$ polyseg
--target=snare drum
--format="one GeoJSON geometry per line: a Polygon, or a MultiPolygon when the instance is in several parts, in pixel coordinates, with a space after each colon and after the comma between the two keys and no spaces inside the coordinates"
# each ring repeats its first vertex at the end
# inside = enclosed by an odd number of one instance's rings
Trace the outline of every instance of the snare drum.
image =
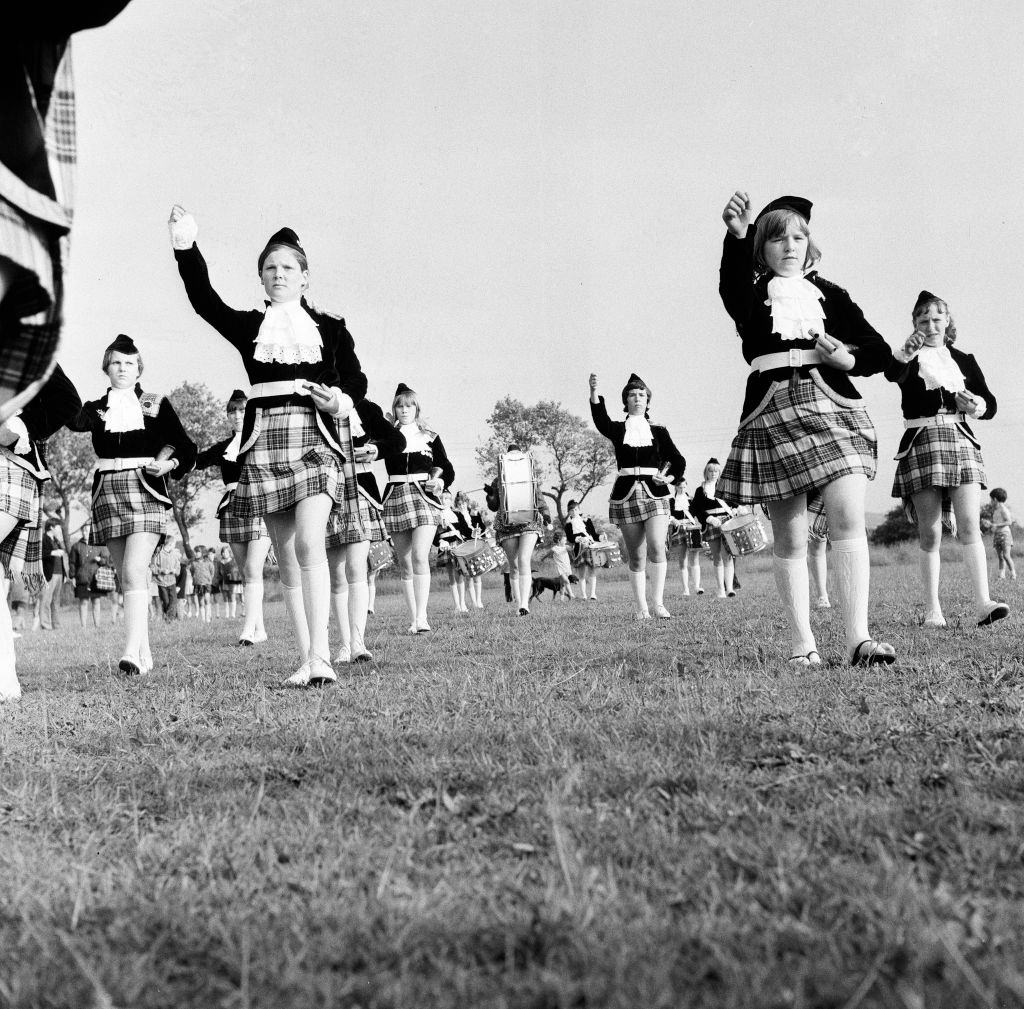
{"type": "Polygon", "coordinates": [[[700,523],[695,521],[684,521],[680,525],[675,532],[676,541],[685,549],[700,549],[703,541],[700,523]]]}
{"type": "Polygon", "coordinates": [[[499,565],[494,555],[494,548],[487,541],[478,539],[463,542],[453,546],[451,552],[454,560],[461,572],[468,577],[473,577],[493,570],[499,565]]]}
{"type": "Polygon", "coordinates": [[[383,569],[393,564],[395,560],[394,550],[389,542],[381,540],[371,544],[368,553],[368,564],[369,570],[375,572],[383,569]]]}
{"type": "Polygon", "coordinates": [[[584,563],[595,568],[609,568],[621,562],[621,552],[617,543],[609,542],[597,542],[590,545],[584,550],[584,563]]]}
{"type": "Polygon", "coordinates": [[[536,505],[533,459],[527,454],[520,451],[512,451],[499,457],[498,470],[498,477],[500,500],[500,510],[504,517],[504,524],[510,526],[531,524],[540,520],[536,505]]]}
{"type": "Polygon", "coordinates": [[[767,532],[760,517],[753,514],[737,515],[722,524],[722,534],[726,548],[735,556],[741,556],[761,551],[767,546],[768,542],[767,532]]]}

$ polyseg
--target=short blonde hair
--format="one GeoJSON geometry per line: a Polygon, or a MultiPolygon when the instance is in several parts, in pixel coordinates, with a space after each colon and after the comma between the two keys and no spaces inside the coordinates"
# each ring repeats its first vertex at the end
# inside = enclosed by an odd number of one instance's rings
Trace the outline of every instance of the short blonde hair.
{"type": "Polygon", "coordinates": [[[782,237],[791,222],[795,221],[800,231],[807,239],[807,252],[803,269],[808,270],[820,262],[821,252],[811,236],[808,221],[793,209],[781,208],[765,213],[758,222],[755,231],[753,255],[755,269],[760,273],[768,272],[768,267],[764,257],[764,247],[768,241],[782,237]]]}

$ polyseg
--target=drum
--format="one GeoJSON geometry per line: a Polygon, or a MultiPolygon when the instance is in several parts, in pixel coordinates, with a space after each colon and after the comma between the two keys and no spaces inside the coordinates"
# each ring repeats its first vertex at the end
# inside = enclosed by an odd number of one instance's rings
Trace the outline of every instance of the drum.
{"type": "Polygon", "coordinates": [[[527,524],[537,522],[539,517],[535,504],[535,483],[532,457],[520,451],[513,451],[499,457],[498,474],[500,501],[500,509],[507,525],[527,524]]]}
{"type": "Polygon", "coordinates": [[[767,533],[760,517],[753,514],[744,514],[728,519],[722,526],[722,534],[727,550],[736,557],[757,552],[764,549],[768,543],[767,533]]]}
{"type": "Polygon", "coordinates": [[[459,543],[453,546],[451,552],[456,564],[461,572],[468,577],[473,577],[493,570],[498,567],[498,562],[494,555],[494,547],[486,541],[477,539],[459,543]]]}
{"type": "Polygon", "coordinates": [[[382,540],[372,543],[369,548],[368,555],[368,567],[370,571],[379,571],[393,564],[395,560],[394,550],[390,543],[382,540]]]}
{"type": "Polygon", "coordinates": [[[683,520],[677,528],[672,531],[670,538],[670,545],[679,545],[685,549],[700,549],[703,543],[700,522],[683,520]]]}
{"type": "Polygon", "coordinates": [[[609,568],[621,562],[621,552],[618,544],[611,542],[598,542],[590,545],[584,550],[584,563],[595,568],[609,568]]]}

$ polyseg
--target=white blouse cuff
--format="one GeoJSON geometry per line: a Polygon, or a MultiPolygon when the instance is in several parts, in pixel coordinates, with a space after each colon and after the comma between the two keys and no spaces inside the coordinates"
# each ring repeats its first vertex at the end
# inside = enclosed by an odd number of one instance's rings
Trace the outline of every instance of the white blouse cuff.
{"type": "Polygon", "coordinates": [[[340,419],[344,419],[354,407],[354,402],[352,398],[341,391],[339,387],[331,387],[339,402],[339,406],[334,415],[340,419]]]}

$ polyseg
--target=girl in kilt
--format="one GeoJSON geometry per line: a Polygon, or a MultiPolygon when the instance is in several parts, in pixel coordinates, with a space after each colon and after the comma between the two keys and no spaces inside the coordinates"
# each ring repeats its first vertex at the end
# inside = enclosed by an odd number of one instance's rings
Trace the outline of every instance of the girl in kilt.
{"type": "Polygon", "coordinates": [[[622,531],[628,557],[630,580],[634,594],[636,619],[651,619],[646,592],[646,569],[650,567],[654,615],[661,618],[670,618],[663,599],[668,565],[666,547],[672,495],[671,484],[684,477],[685,461],[675,446],[666,428],[649,423],[650,387],[634,373],[623,388],[621,395],[626,421],[610,421],[603,397],[597,393],[597,376],[592,374],[589,380],[591,413],[597,430],[613,443],[619,472],[609,499],[609,517],[622,531]]]}
{"type": "Polygon", "coordinates": [[[49,478],[44,452],[44,441],[76,416],[82,405],[78,393],[59,366],[55,366],[48,380],[23,409],[0,424],[0,701],[19,698],[22,693],[16,670],[13,630],[8,602],[8,590],[15,577],[42,585],[42,547],[43,531],[41,497],[42,484],[49,478]]]}
{"type": "MultiPolygon", "coordinates": [[[[529,604],[532,592],[532,558],[535,547],[546,526],[550,524],[550,512],[540,492],[537,469],[531,458],[531,472],[533,476],[533,517],[525,522],[514,522],[501,506],[502,502],[498,477],[485,487],[488,507],[496,513],[493,527],[497,544],[502,548],[509,562],[509,574],[513,600],[520,616],[530,615],[529,604]]],[[[508,446],[508,453],[522,453],[519,446],[512,444],[508,446]]]]}
{"type": "Polygon", "coordinates": [[[674,497],[670,505],[670,545],[673,531],[678,538],[679,544],[678,564],[683,588],[683,596],[691,596],[691,583],[695,594],[702,594],[700,560],[701,545],[691,546],[687,536],[691,531],[698,534],[699,539],[700,523],[692,513],[690,497],[688,493],[687,482],[683,478],[676,487],[674,497]]]}
{"type": "MultiPolygon", "coordinates": [[[[217,509],[220,540],[229,546],[242,577],[244,622],[238,641],[239,646],[250,646],[267,640],[263,612],[264,583],[263,572],[271,543],[264,521],[260,516],[241,517],[235,514],[232,505],[242,467],[239,454],[247,397],[243,391],[235,389],[227,402],[227,414],[233,428],[233,435],[199,452],[196,462],[197,470],[219,465],[225,490],[217,509]]],[[[224,591],[234,591],[229,586],[224,591]]]]}
{"type": "MultiPolygon", "coordinates": [[[[597,579],[596,568],[587,562],[586,548],[598,541],[599,536],[592,519],[583,515],[579,509],[579,504],[574,498],[567,502],[567,517],[564,527],[567,543],[571,553],[572,562],[579,573],[582,600],[597,601],[596,589],[597,579]]],[[[570,599],[574,596],[570,585],[570,599]]]]}
{"type": "Polygon", "coordinates": [[[466,579],[458,565],[456,558],[452,551],[453,547],[472,538],[472,529],[466,516],[455,509],[453,494],[446,490],[442,495],[442,506],[441,521],[436,530],[434,544],[438,548],[437,565],[446,567],[449,585],[456,611],[460,613],[468,613],[466,602],[466,579]]]}
{"type": "MultiPolygon", "coordinates": [[[[485,536],[487,528],[479,509],[464,491],[460,491],[455,495],[454,504],[454,510],[459,528],[468,529],[467,539],[482,540],[485,536]]],[[[482,574],[466,576],[470,601],[474,608],[483,609],[484,605],[482,599],[482,574]]]]}
{"type": "Polygon", "coordinates": [[[735,573],[733,556],[725,546],[721,525],[732,516],[732,510],[722,498],[718,497],[718,481],[723,469],[717,458],[711,457],[705,465],[702,482],[694,493],[691,503],[692,514],[701,523],[703,540],[708,546],[716,575],[718,598],[735,597],[734,579],[735,573]]]}
{"type": "Polygon", "coordinates": [[[972,586],[978,625],[988,625],[1009,615],[1009,607],[990,598],[986,554],[980,528],[981,489],[985,488],[986,474],[978,442],[969,425],[968,418],[989,419],[996,414],[996,402],[973,355],[955,348],[956,328],[945,301],[927,291],[921,291],[912,312],[914,331],[886,370],[886,377],[900,385],[905,430],[896,458],[898,463],[892,494],[903,501],[909,517],[917,522],[919,537],[919,568],[925,599],[924,626],[941,628],[946,626],[938,595],[942,517],[951,505],[972,586]]]}
{"type": "Polygon", "coordinates": [[[166,478],[169,474],[178,480],[193,468],[196,450],[168,399],[159,394],[144,392],[138,382],[144,368],[138,348],[126,335],[119,335],[104,351],[102,367],[111,384],[104,396],[86,403],[69,428],[91,432],[93,448],[98,456],[92,491],[90,543],[107,545],[122,586],[126,641],[118,669],[127,675],[137,675],[153,669],[148,632],[150,563],[172,510],[166,478]]]}
{"type": "Polygon", "coordinates": [[[877,447],[874,427],[848,375],[871,375],[881,371],[893,360],[890,349],[846,292],[812,270],[821,255],[809,234],[810,201],[789,195],[770,202],[752,222],[750,198],[743,192],[735,192],[721,214],[726,225],[719,288],[726,309],[734,321],[750,371],[739,429],[718,484],[719,495],[731,504],[766,504],[773,529],[775,579],[791,627],[790,662],[796,666],[818,665],[821,661],[810,624],[807,562],[808,514],[826,515],[833,548],[833,565],[843,610],[847,659],[852,663],[893,663],[896,653],[890,644],[873,640],[868,630],[869,557],[864,518],[865,483],[875,475],[877,447]]]}
{"type": "Polygon", "coordinates": [[[344,420],[339,421],[339,436],[346,458],[343,502],[332,508],[328,522],[326,544],[331,577],[332,608],[341,633],[341,644],[335,663],[368,662],[374,658],[365,645],[365,630],[369,608],[368,557],[370,545],[388,539],[383,520],[383,505],[371,464],[379,457],[402,451],[406,443],[400,432],[386,420],[380,405],[363,398],[344,420]]]}
{"type": "Polygon", "coordinates": [[[320,684],[336,680],[329,654],[330,577],[324,540],[331,507],[343,499],[343,451],[337,437],[337,423],[366,392],[367,384],[344,320],[313,308],[305,298],[309,280],[308,260],[295,232],[285,227],[273,235],[257,258],[257,269],[267,297],[265,312],[229,308],[211,286],[205,261],[195,243],[197,223],[182,207],[173,207],[169,224],[178,269],[193,309],[238,350],[252,387],[246,406],[237,458],[243,461],[231,508],[234,516],[245,521],[263,517],[275,549],[286,603],[299,645],[301,663],[286,683],[292,685],[320,684]]]}
{"type": "Polygon", "coordinates": [[[454,470],[439,436],[420,422],[420,407],[416,393],[403,383],[397,387],[392,406],[393,423],[405,438],[405,448],[384,457],[389,480],[384,495],[384,523],[394,542],[400,565],[402,585],[411,618],[409,633],[429,632],[431,628],[427,620],[427,607],[430,589],[429,551],[441,516],[441,492],[451,486],[454,479],[454,470]]]}

